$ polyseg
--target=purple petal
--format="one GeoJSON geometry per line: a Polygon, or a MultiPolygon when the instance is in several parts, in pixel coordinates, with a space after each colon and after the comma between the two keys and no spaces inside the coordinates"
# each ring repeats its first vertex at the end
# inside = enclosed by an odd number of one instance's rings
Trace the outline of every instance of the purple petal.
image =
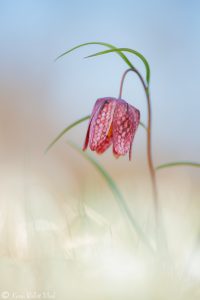
{"type": "Polygon", "coordinates": [[[90,149],[93,151],[97,151],[98,153],[102,153],[110,146],[111,140],[112,130],[111,126],[113,119],[114,112],[116,104],[116,99],[114,98],[104,98],[100,100],[103,100],[101,104],[97,110],[96,111],[93,118],[92,119],[90,127],[89,139],[90,149]]]}
{"type": "Polygon", "coordinates": [[[121,100],[121,99],[117,101],[115,112],[113,118],[113,151],[114,155],[118,157],[118,156],[127,154],[128,151],[129,153],[129,159],[131,159],[131,152],[133,140],[136,131],[139,124],[140,118],[140,112],[134,107],[130,105],[123,100],[121,100]]]}
{"type": "Polygon", "coordinates": [[[109,137],[108,135],[102,144],[96,148],[96,152],[99,154],[101,154],[105,152],[111,145],[113,141],[113,140],[112,136],[109,137]]]}
{"type": "Polygon", "coordinates": [[[87,149],[89,141],[89,136],[91,123],[93,118],[95,114],[98,110],[101,105],[103,105],[104,101],[105,101],[104,98],[100,98],[102,99],[97,99],[93,108],[91,116],[89,122],[87,131],[85,141],[83,147],[83,151],[85,151],[87,149]]]}

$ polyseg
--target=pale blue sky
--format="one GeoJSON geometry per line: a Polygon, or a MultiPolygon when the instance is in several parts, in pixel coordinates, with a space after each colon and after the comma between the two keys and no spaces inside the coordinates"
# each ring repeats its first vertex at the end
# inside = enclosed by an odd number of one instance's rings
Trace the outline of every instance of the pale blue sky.
{"type": "MultiPolygon", "coordinates": [[[[90,41],[102,41],[112,43],[117,46],[133,48],[144,54],[150,63],[152,75],[151,88],[153,111],[153,127],[154,143],[156,150],[165,149],[169,154],[169,160],[173,159],[170,153],[177,159],[200,160],[200,149],[199,126],[200,112],[199,85],[200,77],[199,73],[200,65],[200,1],[135,1],[131,0],[117,1],[52,1],[48,0],[22,1],[4,1],[0,0],[0,26],[1,62],[0,78],[21,78],[25,83],[30,82],[34,85],[37,81],[43,82],[46,90],[46,97],[38,102],[37,110],[41,104],[41,109],[55,124],[55,132],[57,132],[70,122],[89,113],[96,98],[103,96],[117,96],[121,74],[126,68],[125,64],[115,54],[83,61],[82,57],[102,49],[101,47],[93,46],[78,50],[54,64],[54,58],[65,50],[77,44],[90,41]]],[[[124,98],[141,109],[142,120],[146,123],[146,105],[140,83],[130,74],[125,85],[124,98]]],[[[129,56],[133,63],[144,72],[143,65],[134,56],[129,56]]]]}

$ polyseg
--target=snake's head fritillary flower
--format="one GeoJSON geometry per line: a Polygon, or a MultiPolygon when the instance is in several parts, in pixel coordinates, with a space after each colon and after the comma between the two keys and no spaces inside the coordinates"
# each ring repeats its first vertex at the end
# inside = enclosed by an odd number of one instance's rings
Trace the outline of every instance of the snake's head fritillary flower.
{"type": "Polygon", "coordinates": [[[110,97],[103,98],[97,99],[93,109],[89,123],[84,145],[83,150],[87,149],[88,143],[91,150],[101,154],[107,150],[113,144],[113,154],[117,157],[125,155],[129,152],[129,160],[131,160],[132,145],[134,137],[140,121],[140,111],[122,99],[118,99],[110,97]]]}

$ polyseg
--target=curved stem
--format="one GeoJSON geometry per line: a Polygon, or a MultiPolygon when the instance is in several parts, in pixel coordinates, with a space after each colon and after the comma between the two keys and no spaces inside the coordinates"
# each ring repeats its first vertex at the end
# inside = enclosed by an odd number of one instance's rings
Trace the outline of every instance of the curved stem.
{"type": "MultiPolygon", "coordinates": [[[[148,114],[147,135],[147,157],[150,174],[152,186],[154,203],[155,215],[155,222],[157,233],[160,228],[161,224],[159,214],[160,216],[159,209],[158,196],[155,169],[153,164],[152,153],[152,118],[151,103],[149,89],[148,85],[145,82],[142,76],[139,71],[135,68],[128,68],[124,73],[122,77],[120,87],[119,98],[121,98],[122,94],[123,86],[126,75],[131,71],[137,74],[141,82],[144,89],[147,101],[148,110],[148,114]]],[[[157,239],[159,238],[157,234],[157,239]]],[[[157,240],[158,244],[159,240],[157,240]]]]}
{"type": "Polygon", "coordinates": [[[134,71],[132,70],[134,69],[130,68],[126,70],[122,76],[120,85],[119,98],[119,100],[122,96],[122,93],[124,81],[127,74],[131,71],[134,71]]]}

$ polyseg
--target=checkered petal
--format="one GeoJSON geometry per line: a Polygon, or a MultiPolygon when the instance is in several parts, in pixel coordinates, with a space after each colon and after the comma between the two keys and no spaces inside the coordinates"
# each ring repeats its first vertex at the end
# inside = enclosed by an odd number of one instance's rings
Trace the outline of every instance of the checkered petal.
{"type": "Polygon", "coordinates": [[[102,99],[97,99],[97,101],[96,101],[94,106],[93,109],[89,122],[87,131],[85,141],[83,147],[83,151],[85,151],[87,149],[89,141],[89,137],[91,124],[92,121],[96,112],[98,112],[99,108],[104,104],[104,98],[100,98],[102,99]]]}
{"type": "Polygon", "coordinates": [[[116,157],[118,157],[122,155],[126,155],[129,151],[129,160],[131,160],[131,153],[133,140],[140,120],[140,112],[134,107],[125,102],[125,101],[121,99],[117,101],[117,103],[113,118],[113,152],[116,157]]]}
{"type": "Polygon", "coordinates": [[[113,141],[113,139],[112,135],[108,135],[110,136],[107,136],[105,140],[96,148],[96,152],[99,154],[101,154],[105,152],[111,145],[113,141]]]}
{"type": "Polygon", "coordinates": [[[95,113],[90,126],[89,142],[90,148],[93,151],[97,151],[98,154],[102,153],[111,145],[112,141],[112,125],[113,117],[117,100],[114,98],[103,98],[103,100],[101,104],[98,109],[95,113]]]}

